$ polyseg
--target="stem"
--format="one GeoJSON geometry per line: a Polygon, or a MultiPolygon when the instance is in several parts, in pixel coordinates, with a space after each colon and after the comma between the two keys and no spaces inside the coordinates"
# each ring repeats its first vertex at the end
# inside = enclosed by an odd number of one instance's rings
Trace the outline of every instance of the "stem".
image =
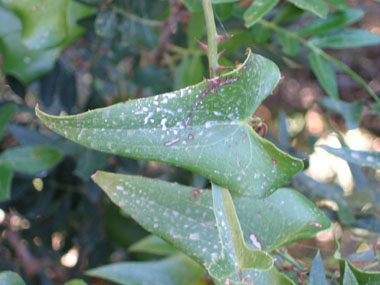
{"type": "Polygon", "coordinates": [[[98,36],[96,43],[95,50],[89,64],[89,69],[91,70],[95,67],[97,62],[100,55],[100,51],[103,41],[103,37],[98,36]]]}
{"type": "Polygon", "coordinates": [[[217,34],[214,17],[212,5],[211,0],[202,0],[202,2],[204,13],[207,33],[208,39],[208,58],[209,64],[210,78],[216,77],[218,68],[217,41],[217,34]]]}
{"type": "Polygon", "coordinates": [[[294,39],[302,44],[308,48],[312,51],[319,54],[325,59],[329,61],[349,75],[356,81],[372,96],[376,103],[380,104],[380,100],[379,96],[375,93],[362,77],[344,63],[336,59],[325,52],[320,48],[314,45],[308,41],[304,39],[297,34],[284,29],[272,22],[267,21],[262,19],[258,22],[264,26],[275,31],[286,35],[294,39]]]}

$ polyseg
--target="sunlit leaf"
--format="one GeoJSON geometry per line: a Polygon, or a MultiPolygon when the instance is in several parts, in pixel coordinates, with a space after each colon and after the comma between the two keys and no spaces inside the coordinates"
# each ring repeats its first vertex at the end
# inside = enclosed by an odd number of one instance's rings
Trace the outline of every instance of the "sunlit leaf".
{"type": "Polygon", "coordinates": [[[132,245],[128,250],[131,252],[141,252],[154,254],[161,255],[170,255],[175,253],[178,252],[178,251],[166,242],[160,238],[154,235],[150,235],[132,245]]]}
{"type": "Polygon", "coordinates": [[[280,0],[258,0],[253,2],[249,8],[245,11],[244,16],[245,25],[248,27],[252,26],[266,14],[273,8],[276,6],[279,1],[280,0]]]}
{"type": "Polygon", "coordinates": [[[380,168],[380,152],[370,151],[360,151],[352,150],[348,148],[340,148],[338,149],[323,145],[324,146],[319,146],[321,147],[330,153],[343,159],[361,166],[365,166],[369,167],[380,168]]]}
{"type": "Polygon", "coordinates": [[[13,176],[13,174],[12,170],[8,167],[4,166],[0,164],[0,201],[1,201],[9,199],[11,190],[11,184],[13,176]]]}
{"type": "Polygon", "coordinates": [[[62,154],[60,150],[54,147],[36,146],[19,146],[8,149],[0,154],[0,165],[8,167],[15,171],[17,171],[28,174],[34,174],[50,168],[56,164],[62,158],[62,154]]]}
{"type": "Polygon", "coordinates": [[[356,29],[343,29],[334,33],[324,36],[312,38],[310,41],[313,45],[326,48],[334,48],[338,49],[341,48],[360,47],[372,45],[376,45],[380,43],[380,36],[376,34],[372,33],[368,31],[356,29]]]}
{"type": "Polygon", "coordinates": [[[322,87],[329,96],[334,99],[339,99],[337,82],[334,70],[331,67],[327,61],[323,59],[320,55],[314,52],[312,52],[309,56],[309,61],[313,71],[322,87]]]}
{"type": "Polygon", "coordinates": [[[0,284],[9,285],[25,285],[25,283],[21,277],[17,274],[11,271],[2,271],[4,272],[0,272],[0,284]]]}
{"type": "Polygon", "coordinates": [[[277,67],[270,61],[260,56],[249,54],[247,59],[241,67],[220,77],[203,81],[199,84],[176,91],[152,97],[135,100],[72,116],[51,116],[40,111],[37,106],[36,112],[40,119],[52,130],[78,143],[97,150],[140,159],[161,161],[183,167],[208,177],[211,181],[229,189],[249,196],[262,197],[271,193],[304,166],[302,162],[282,152],[271,143],[257,135],[249,124],[254,111],[262,101],[274,88],[280,77],[277,67]]]}
{"type": "Polygon", "coordinates": [[[325,270],[324,269],[323,264],[319,251],[318,252],[313,261],[312,266],[310,272],[309,279],[310,285],[327,285],[325,274],[325,270]]]}
{"type": "Polygon", "coordinates": [[[67,12],[70,4],[70,0],[57,0],[53,1],[47,0],[36,0],[32,1],[26,0],[22,0],[12,1],[2,0],[3,5],[14,12],[22,22],[23,29],[22,34],[22,41],[28,49],[44,49],[56,47],[65,40],[68,33],[67,12]]]}
{"type": "Polygon", "coordinates": [[[311,35],[317,35],[322,34],[336,30],[347,25],[354,23],[361,19],[365,13],[360,9],[355,9],[349,8],[351,9],[346,9],[337,11],[328,15],[326,19],[317,19],[311,22],[305,27],[298,31],[298,34],[306,36],[311,35]]]}
{"type": "Polygon", "coordinates": [[[128,262],[116,263],[92,269],[86,272],[87,275],[104,279],[121,284],[129,285],[148,284],[183,285],[191,284],[200,278],[204,273],[204,269],[196,263],[183,255],[176,255],[159,261],[145,262],[128,262]]]}
{"type": "Polygon", "coordinates": [[[84,281],[80,279],[75,279],[71,280],[65,283],[64,285],[86,285],[88,284],[84,281]]]}
{"type": "MultiPolygon", "coordinates": [[[[211,191],[204,189],[196,189],[189,187],[157,180],[134,176],[116,174],[99,171],[93,177],[94,181],[105,191],[112,201],[130,215],[141,225],[149,231],[161,237],[193,258],[207,268],[212,261],[220,256],[221,252],[219,235],[213,210],[212,196],[211,191]]],[[[280,189],[264,200],[259,200],[234,194],[233,199],[243,232],[245,242],[250,248],[255,249],[271,250],[295,241],[312,237],[318,232],[329,227],[330,222],[312,202],[296,192],[288,189],[280,189]]]]}
{"type": "Polygon", "coordinates": [[[327,16],[328,12],[328,7],[327,3],[323,0],[287,0],[292,3],[296,6],[302,9],[310,12],[318,16],[319,17],[324,18],[327,16]]]}
{"type": "MultiPolygon", "coordinates": [[[[222,280],[244,270],[248,270],[269,271],[273,265],[273,258],[265,252],[260,250],[261,248],[254,250],[247,247],[244,240],[244,236],[240,226],[239,220],[237,216],[232,198],[228,190],[213,184],[212,190],[213,198],[213,206],[221,247],[221,253],[218,258],[213,259],[207,270],[212,277],[216,279],[222,280]]],[[[255,243],[254,246],[258,247],[255,243]]]]}

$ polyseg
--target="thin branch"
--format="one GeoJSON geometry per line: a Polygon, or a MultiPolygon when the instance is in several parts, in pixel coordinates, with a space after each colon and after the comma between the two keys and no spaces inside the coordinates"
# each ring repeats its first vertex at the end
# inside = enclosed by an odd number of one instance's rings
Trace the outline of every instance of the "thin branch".
{"type": "Polygon", "coordinates": [[[218,57],[217,44],[218,46],[217,37],[217,33],[215,23],[214,15],[211,0],[202,0],[207,33],[208,39],[208,52],[207,50],[208,56],[210,74],[210,78],[217,76],[218,66],[218,57]]]}

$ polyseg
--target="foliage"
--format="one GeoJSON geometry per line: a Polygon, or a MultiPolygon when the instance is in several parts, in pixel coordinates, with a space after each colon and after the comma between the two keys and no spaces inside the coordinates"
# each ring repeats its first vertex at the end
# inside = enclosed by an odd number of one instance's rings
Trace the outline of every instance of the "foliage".
{"type": "MultiPolygon", "coordinates": [[[[365,46],[379,46],[380,36],[363,29],[360,22],[367,17],[362,6],[355,7],[343,0],[258,0],[254,1],[220,0],[179,0],[161,1],[101,0],[18,1],[0,0],[0,51],[2,55],[2,71],[11,89],[0,81],[0,238],[5,241],[0,247],[0,283],[15,284],[61,284],[85,284],[99,278],[122,284],[290,284],[376,284],[380,273],[367,271],[379,267],[377,240],[371,237],[380,231],[376,177],[380,162],[378,149],[356,150],[349,147],[347,130],[364,129],[365,118],[379,120],[380,100],[369,72],[360,71],[339,54],[352,55],[365,46]],[[327,123],[324,133],[335,134],[338,145],[317,144],[312,129],[302,126],[294,131],[295,113],[282,100],[272,103],[281,91],[281,72],[295,72],[302,66],[310,69],[325,95],[314,102],[327,123]],[[331,234],[331,223],[345,235],[356,235],[356,229],[367,230],[365,238],[361,237],[360,250],[373,246],[374,250],[356,252],[344,259],[339,251],[340,243],[335,236],[336,253],[333,257],[318,243],[312,254],[294,257],[288,253],[294,246],[302,249],[303,240],[319,242],[322,235],[331,234]],[[346,161],[354,182],[351,193],[330,181],[319,181],[310,175],[315,162],[310,154],[325,151],[346,161]],[[341,79],[343,73],[349,76],[362,96],[351,101],[341,79]],[[273,115],[268,121],[269,130],[262,118],[263,110],[273,115]],[[72,266],[67,262],[71,257],[76,261],[72,266]],[[208,36],[208,46],[202,43],[208,36]]],[[[300,117],[307,117],[312,113],[306,107],[300,117]]],[[[299,95],[291,100],[300,101],[299,95]]]]}

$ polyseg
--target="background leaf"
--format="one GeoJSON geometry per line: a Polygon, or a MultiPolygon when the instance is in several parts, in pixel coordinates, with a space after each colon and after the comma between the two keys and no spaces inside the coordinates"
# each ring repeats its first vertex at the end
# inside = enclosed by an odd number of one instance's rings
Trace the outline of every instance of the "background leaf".
{"type": "Polygon", "coordinates": [[[360,151],[352,150],[348,148],[338,148],[340,149],[330,147],[328,146],[319,146],[321,147],[330,153],[343,159],[349,162],[362,166],[372,167],[376,168],[380,168],[380,152],[368,151],[360,151]]]}
{"type": "Polygon", "coordinates": [[[21,277],[17,274],[13,272],[9,271],[4,271],[0,273],[0,284],[9,285],[25,285],[25,283],[21,277]]]}
{"type": "Polygon", "coordinates": [[[12,170],[8,167],[4,166],[0,164],[0,202],[4,200],[5,200],[9,199],[11,190],[11,184],[13,176],[13,174],[12,170]]]}
{"type": "Polygon", "coordinates": [[[285,181],[304,166],[300,160],[289,156],[278,149],[271,143],[258,136],[248,123],[254,111],[266,96],[272,91],[279,79],[278,69],[272,62],[260,56],[249,54],[247,59],[241,67],[218,78],[207,81],[176,91],[156,96],[127,102],[73,116],[50,116],[36,108],[37,115],[51,129],[80,144],[98,150],[139,159],[154,160],[174,164],[206,176],[212,181],[229,189],[243,194],[262,197],[271,193],[285,181]]]}
{"type": "Polygon", "coordinates": [[[364,30],[354,29],[344,29],[331,34],[319,37],[311,38],[310,42],[314,45],[325,48],[333,48],[337,49],[341,48],[360,47],[372,45],[376,45],[380,43],[380,36],[376,34],[364,30]]]}
{"type": "Polygon", "coordinates": [[[318,16],[319,17],[324,18],[327,16],[328,12],[328,7],[327,3],[323,0],[287,0],[292,3],[296,6],[302,9],[310,12],[318,16]]]}
{"type": "Polygon", "coordinates": [[[87,271],[87,275],[104,279],[115,282],[119,284],[131,285],[146,284],[188,285],[198,280],[204,273],[203,268],[190,259],[183,255],[176,255],[159,261],[151,262],[130,262],[116,263],[104,266],[87,271]]]}
{"type": "Polygon", "coordinates": [[[4,133],[8,123],[12,117],[15,112],[17,108],[18,107],[14,104],[6,104],[1,106],[0,107],[0,142],[3,137],[4,133]]]}
{"type": "Polygon", "coordinates": [[[276,6],[279,1],[280,0],[258,0],[253,2],[249,8],[245,11],[244,16],[245,25],[248,27],[252,26],[266,14],[273,8],[276,6]]]}
{"type": "Polygon", "coordinates": [[[0,154],[0,165],[2,165],[11,168],[12,170],[28,174],[34,174],[50,168],[56,164],[62,158],[62,154],[60,150],[54,147],[36,146],[19,146],[8,149],[0,154]]]}
{"type": "Polygon", "coordinates": [[[170,255],[178,252],[176,249],[163,240],[157,236],[153,235],[150,235],[132,245],[128,250],[131,252],[141,252],[154,254],[161,255],[170,255]]]}

